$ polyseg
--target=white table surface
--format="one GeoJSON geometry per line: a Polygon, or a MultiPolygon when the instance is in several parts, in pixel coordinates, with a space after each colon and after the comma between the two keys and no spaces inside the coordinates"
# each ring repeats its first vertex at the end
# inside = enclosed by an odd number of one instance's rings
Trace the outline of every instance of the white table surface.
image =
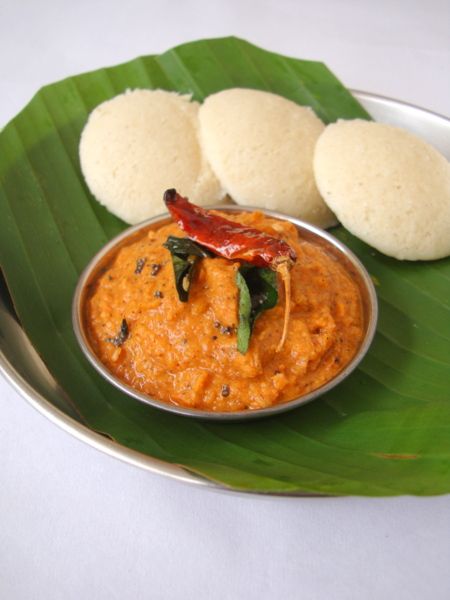
{"type": "MultiPolygon", "coordinates": [[[[126,465],[81,443],[43,418],[0,378],[0,598],[7,600],[112,599],[328,599],[448,599],[450,595],[450,497],[375,499],[353,498],[327,499],[295,499],[222,494],[193,487],[126,465]]],[[[186,40],[234,34],[274,51],[299,57],[323,60],[349,87],[380,93],[417,104],[448,115],[450,111],[450,3],[446,0],[383,0],[235,1],[205,0],[41,1],[0,0],[0,123],[5,123],[19,111],[41,85],[77,73],[162,51],[186,40]]]]}

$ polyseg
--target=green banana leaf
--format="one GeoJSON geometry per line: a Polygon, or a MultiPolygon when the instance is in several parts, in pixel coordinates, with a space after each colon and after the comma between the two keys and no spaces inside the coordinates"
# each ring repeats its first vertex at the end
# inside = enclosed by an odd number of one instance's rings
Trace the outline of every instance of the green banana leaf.
{"type": "Polygon", "coordinates": [[[96,374],[81,354],[73,335],[70,312],[72,296],[79,274],[94,253],[113,236],[125,228],[125,224],[107,212],[91,196],[81,176],[78,157],[79,136],[88,114],[97,104],[129,88],[144,87],[191,92],[197,101],[218,90],[238,86],[274,91],[301,104],[310,105],[326,123],[339,118],[370,117],[323,64],[279,56],[232,37],[188,43],[158,56],[145,56],[125,64],[69,78],[41,89],[25,108],[0,134],[0,263],[17,312],[28,337],[90,428],[103,432],[129,448],[184,467],[231,488],[250,491],[281,492],[309,491],[314,493],[371,495],[434,494],[450,492],[450,260],[427,263],[404,263],[382,256],[340,227],[332,231],[358,255],[376,281],[380,305],[379,325],[373,346],[360,367],[340,386],[311,404],[271,419],[246,423],[205,423],[158,411],[125,396],[96,374]]]}

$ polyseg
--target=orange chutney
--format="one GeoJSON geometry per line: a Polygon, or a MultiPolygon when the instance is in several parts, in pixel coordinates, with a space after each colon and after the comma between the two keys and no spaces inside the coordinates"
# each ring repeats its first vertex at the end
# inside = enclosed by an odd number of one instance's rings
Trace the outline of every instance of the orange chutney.
{"type": "Polygon", "coordinates": [[[322,247],[301,238],[294,224],[255,213],[225,214],[227,218],[259,229],[288,242],[296,251],[298,258],[291,272],[292,287],[291,314],[287,338],[281,351],[276,351],[283,327],[284,299],[280,284],[278,306],[265,312],[255,321],[248,352],[242,355],[237,349],[238,299],[236,272],[241,263],[218,258],[202,259],[195,271],[187,304],[180,301],[176,290],[170,253],[163,245],[169,235],[185,237],[176,224],[165,225],[156,230],[144,230],[141,237],[120,248],[107,267],[97,277],[84,307],[88,335],[94,351],[112,374],[135,389],[165,402],[206,411],[233,411],[262,408],[288,401],[312,391],[333,378],[355,355],[363,336],[363,309],[359,287],[342,263],[322,247]],[[119,346],[110,341],[119,333],[123,318],[128,324],[128,338],[119,346]]]}

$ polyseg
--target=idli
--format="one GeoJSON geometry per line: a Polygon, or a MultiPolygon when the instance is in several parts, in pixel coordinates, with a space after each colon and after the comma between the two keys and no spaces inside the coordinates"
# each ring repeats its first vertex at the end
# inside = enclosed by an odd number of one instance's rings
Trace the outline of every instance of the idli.
{"type": "Polygon", "coordinates": [[[324,199],[345,227],[355,235],[383,253],[404,260],[432,260],[450,255],[450,164],[440,153],[427,143],[408,132],[393,126],[360,120],[338,122],[327,127],[317,142],[314,158],[314,171],[318,187],[324,199]]]}
{"type": "Polygon", "coordinates": [[[239,204],[271,209],[295,216],[322,227],[330,226],[336,222],[333,215],[321,198],[314,181],[312,161],[315,143],[325,126],[310,108],[301,106],[278,95],[257,90],[234,88],[213,94],[206,99],[199,110],[200,138],[205,153],[224,190],[239,204]]]}
{"type": "Polygon", "coordinates": [[[128,223],[134,224],[166,211],[162,198],[165,190],[174,187],[197,203],[202,205],[217,202],[222,196],[220,185],[203,155],[198,140],[198,103],[190,101],[190,97],[167,91],[136,89],[119,95],[97,106],[90,115],[82,133],[79,148],[81,168],[89,189],[98,201],[110,211],[128,223]]]}

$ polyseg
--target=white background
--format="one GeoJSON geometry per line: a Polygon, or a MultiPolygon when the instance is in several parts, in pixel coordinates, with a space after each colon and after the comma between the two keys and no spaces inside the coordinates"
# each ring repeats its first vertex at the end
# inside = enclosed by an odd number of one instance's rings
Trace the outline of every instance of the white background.
{"type": "MultiPolygon", "coordinates": [[[[0,379],[0,598],[7,600],[112,599],[321,599],[420,599],[447,600],[450,596],[450,497],[377,499],[351,498],[329,499],[290,499],[223,494],[192,487],[125,465],[75,440],[33,410],[4,381],[0,379]]],[[[395,97],[450,115],[450,3],[446,0],[359,0],[201,1],[36,1],[0,0],[0,124],[13,117],[40,86],[76,73],[129,60],[140,54],[158,53],[186,40],[234,34],[279,53],[324,61],[347,86],[395,97]]]]}

